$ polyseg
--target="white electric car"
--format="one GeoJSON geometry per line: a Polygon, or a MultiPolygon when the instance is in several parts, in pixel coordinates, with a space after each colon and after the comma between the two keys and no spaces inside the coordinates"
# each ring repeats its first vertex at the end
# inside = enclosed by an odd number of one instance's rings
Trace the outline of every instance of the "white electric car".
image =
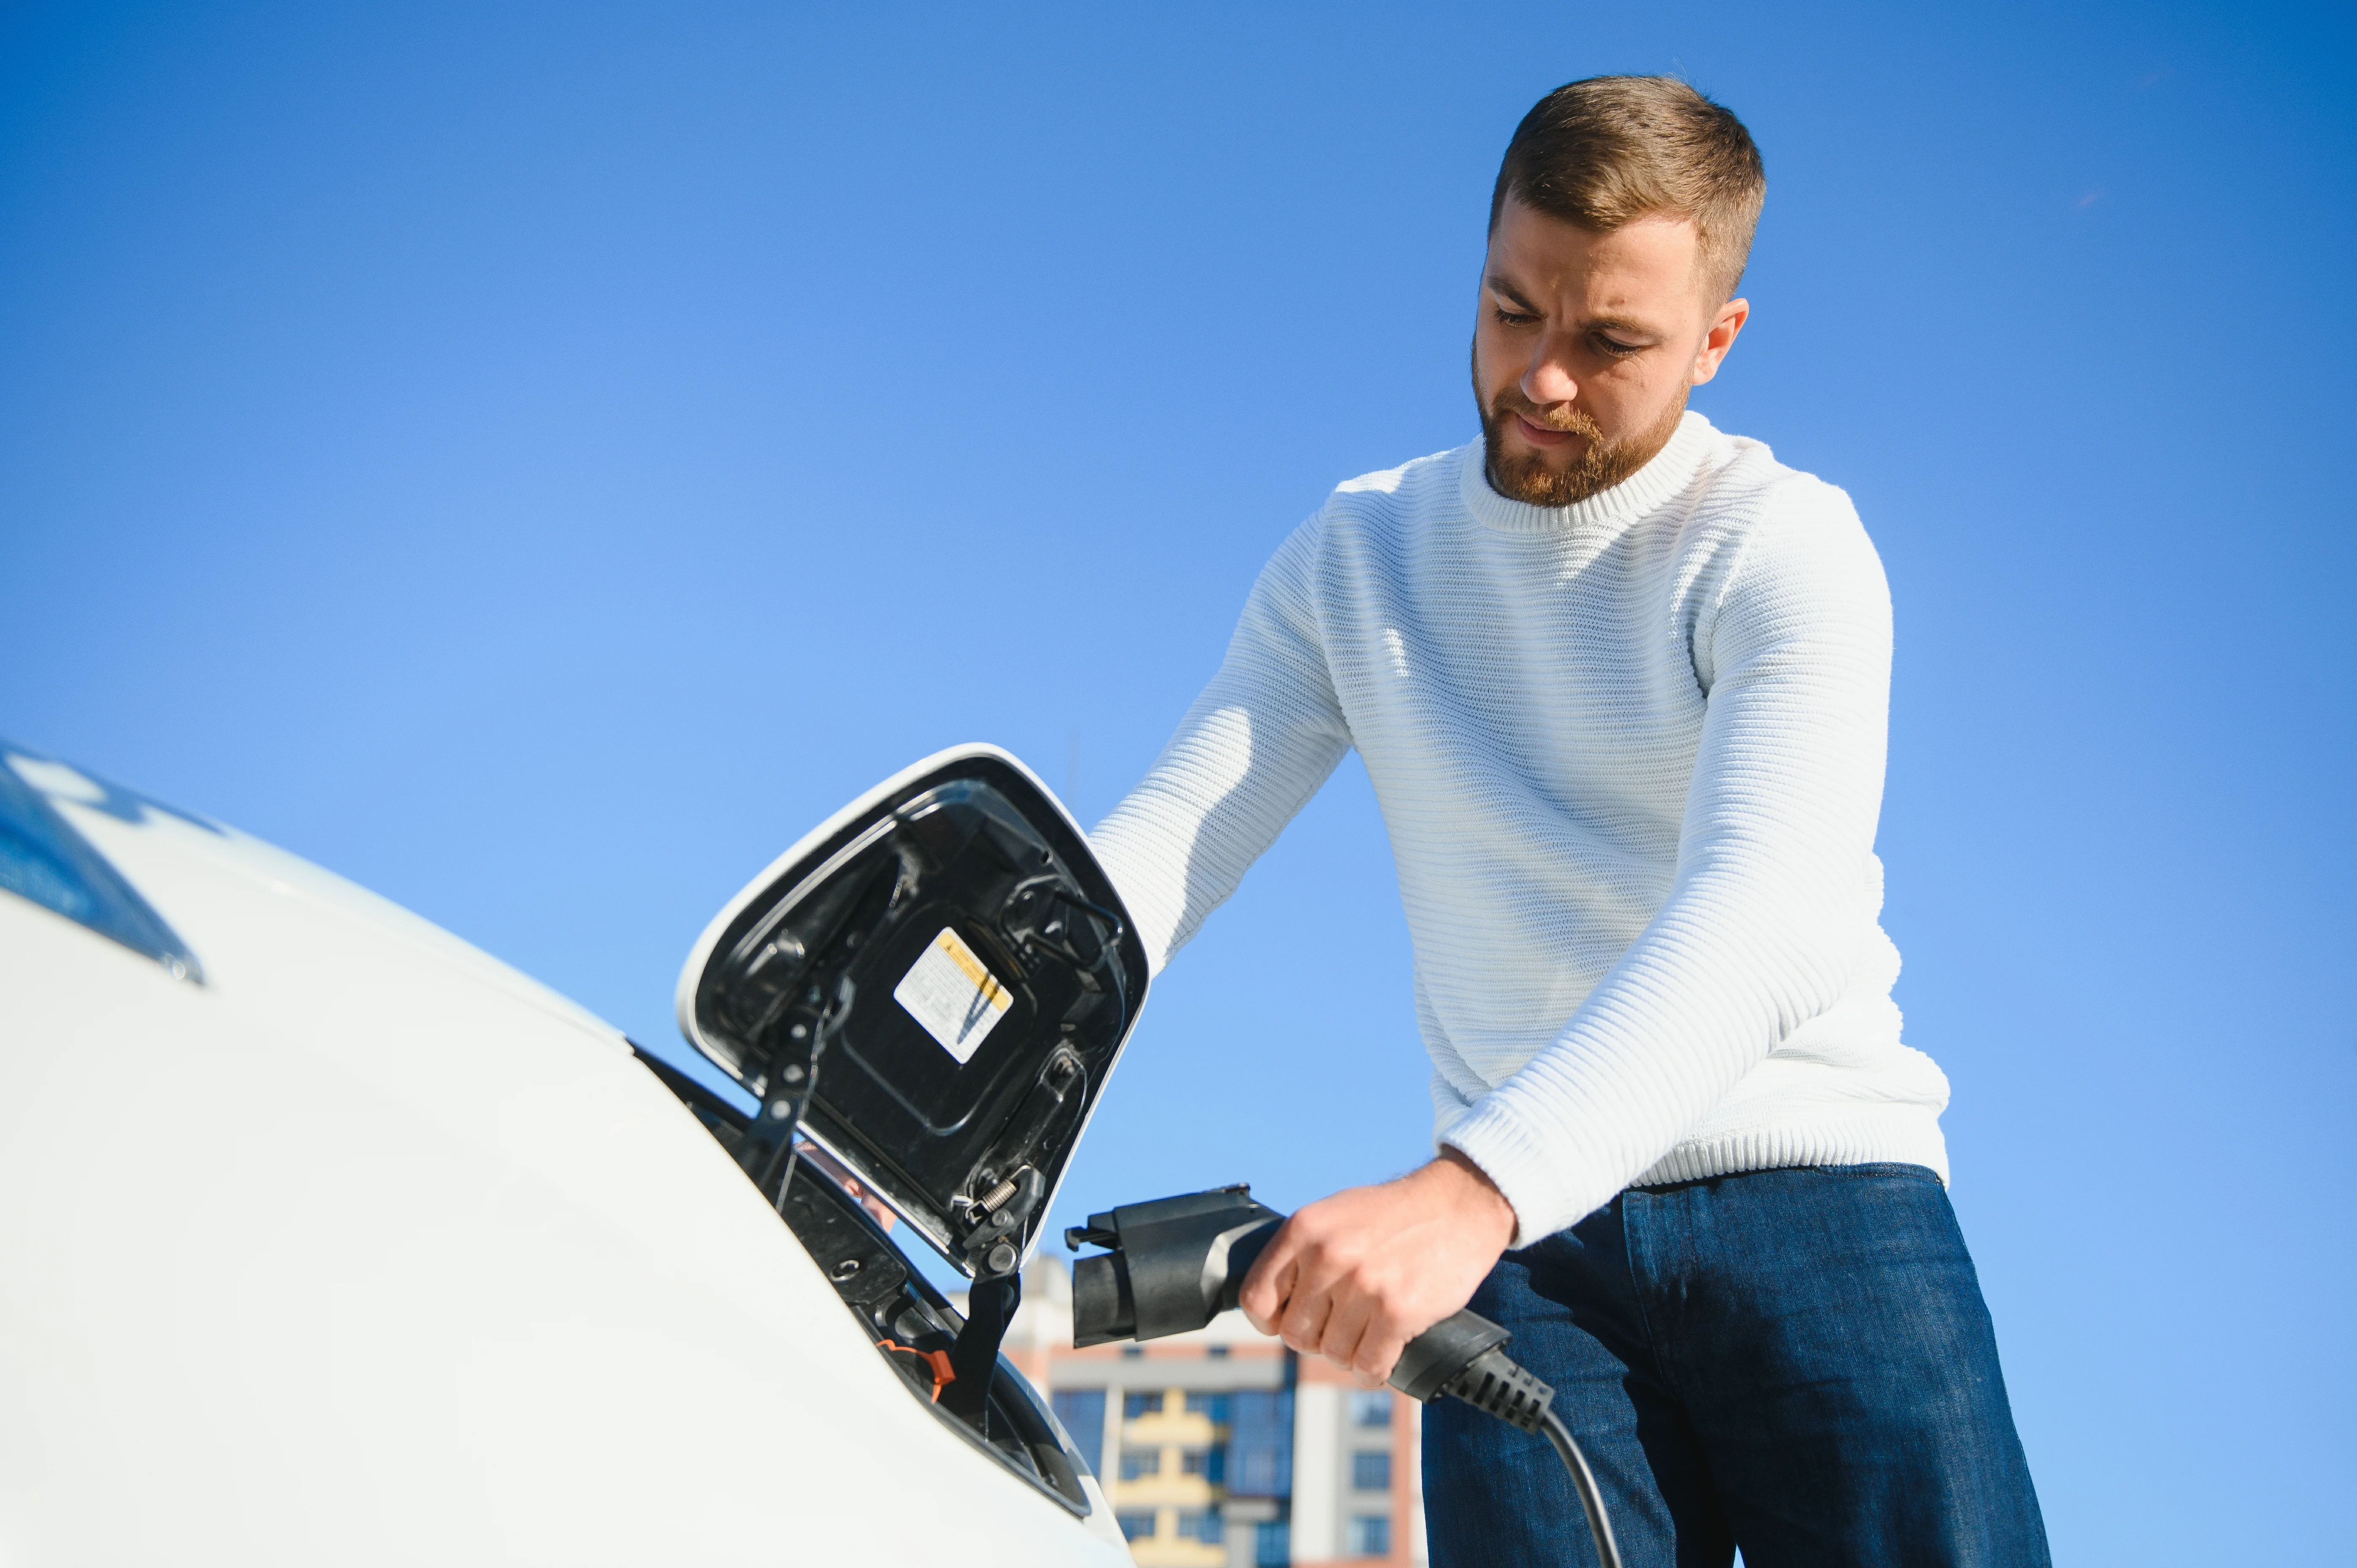
{"type": "Polygon", "coordinates": [[[965,746],[890,779],[791,850],[712,923],[682,976],[682,1026],[759,1104],[751,1114],[646,1057],[596,1016],[416,917],[269,845],[21,749],[0,748],[0,1564],[615,1563],[1106,1564],[1130,1561],[1101,1489],[1038,1393],[996,1354],[1021,1263],[1146,990],[1145,955],[1077,827],[1036,779],[999,751],[965,746]],[[974,1281],[968,1318],[924,1283],[894,1238],[931,1245],[974,1281]],[[902,1219],[888,1233],[823,1167],[848,1173],[902,1219]]]}

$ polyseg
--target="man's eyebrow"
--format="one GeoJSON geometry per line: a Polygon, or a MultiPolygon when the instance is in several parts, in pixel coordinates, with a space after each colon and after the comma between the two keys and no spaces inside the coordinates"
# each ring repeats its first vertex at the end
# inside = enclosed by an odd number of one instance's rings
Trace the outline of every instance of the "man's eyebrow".
{"type": "Polygon", "coordinates": [[[1585,317],[1581,324],[1585,329],[1618,332],[1635,337],[1658,337],[1662,335],[1656,328],[1650,324],[1635,318],[1613,316],[1585,317]]]}
{"type": "Polygon", "coordinates": [[[1484,286],[1491,292],[1500,295],[1524,311],[1535,312],[1535,308],[1528,298],[1500,274],[1491,274],[1485,276],[1484,286]]]}
{"type": "MultiPolygon", "coordinates": [[[[1635,318],[1619,316],[1601,316],[1584,318],[1579,325],[1584,330],[1616,332],[1630,336],[1656,338],[1663,336],[1654,325],[1635,318]]],[[[1484,277],[1484,287],[1508,301],[1523,311],[1538,314],[1537,307],[1523,295],[1501,274],[1491,274],[1484,277]]]]}

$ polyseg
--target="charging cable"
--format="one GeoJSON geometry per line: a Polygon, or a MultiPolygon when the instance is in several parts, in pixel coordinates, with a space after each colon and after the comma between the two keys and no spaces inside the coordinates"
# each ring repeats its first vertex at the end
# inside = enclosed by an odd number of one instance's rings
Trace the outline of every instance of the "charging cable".
{"type": "MultiPolygon", "coordinates": [[[[1599,1487],[1577,1443],[1559,1415],[1551,1409],[1553,1390],[1506,1355],[1501,1344],[1484,1350],[1439,1390],[1442,1396],[1457,1398],[1525,1432],[1539,1434],[1553,1446],[1568,1472],[1604,1568],[1620,1568],[1620,1561],[1599,1487]]],[[[1498,1327],[1469,1312],[1458,1314],[1491,1328],[1498,1327]]]]}

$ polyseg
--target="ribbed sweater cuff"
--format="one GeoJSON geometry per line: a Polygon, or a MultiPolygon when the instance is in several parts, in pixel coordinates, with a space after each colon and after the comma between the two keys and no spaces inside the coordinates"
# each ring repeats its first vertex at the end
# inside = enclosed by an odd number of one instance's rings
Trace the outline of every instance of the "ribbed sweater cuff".
{"type": "Polygon", "coordinates": [[[1568,1218],[1562,1218],[1578,1203],[1577,1194],[1599,1183],[1598,1174],[1578,1169],[1577,1158],[1565,1158],[1566,1151],[1546,1149],[1492,1094],[1480,1101],[1450,1127],[1439,1142],[1462,1153],[1488,1176],[1514,1209],[1519,1226],[1511,1247],[1518,1250],[1573,1223],[1611,1197],[1609,1189],[1568,1218]]]}

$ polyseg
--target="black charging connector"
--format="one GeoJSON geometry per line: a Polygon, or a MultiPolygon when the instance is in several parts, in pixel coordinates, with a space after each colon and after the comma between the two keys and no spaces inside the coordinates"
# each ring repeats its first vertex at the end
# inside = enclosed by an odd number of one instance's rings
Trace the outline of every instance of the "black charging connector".
{"type": "MultiPolygon", "coordinates": [[[[1106,1251],[1077,1261],[1073,1279],[1073,1342],[1077,1348],[1125,1339],[1149,1339],[1203,1327],[1222,1311],[1235,1308],[1244,1277],[1286,1217],[1251,1198],[1248,1186],[1240,1185],[1115,1208],[1065,1232],[1069,1250],[1092,1244],[1106,1251]]],[[[1547,1440],[1562,1458],[1579,1498],[1604,1568],[1621,1568],[1600,1490],[1574,1438],[1552,1408],[1553,1389],[1506,1355],[1511,1332],[1469,1310],[1460,1311],[1410,1341],[1388,1379],[1392,1388],[1423,1403],[1446,1395],[1547,1440]]]]}

